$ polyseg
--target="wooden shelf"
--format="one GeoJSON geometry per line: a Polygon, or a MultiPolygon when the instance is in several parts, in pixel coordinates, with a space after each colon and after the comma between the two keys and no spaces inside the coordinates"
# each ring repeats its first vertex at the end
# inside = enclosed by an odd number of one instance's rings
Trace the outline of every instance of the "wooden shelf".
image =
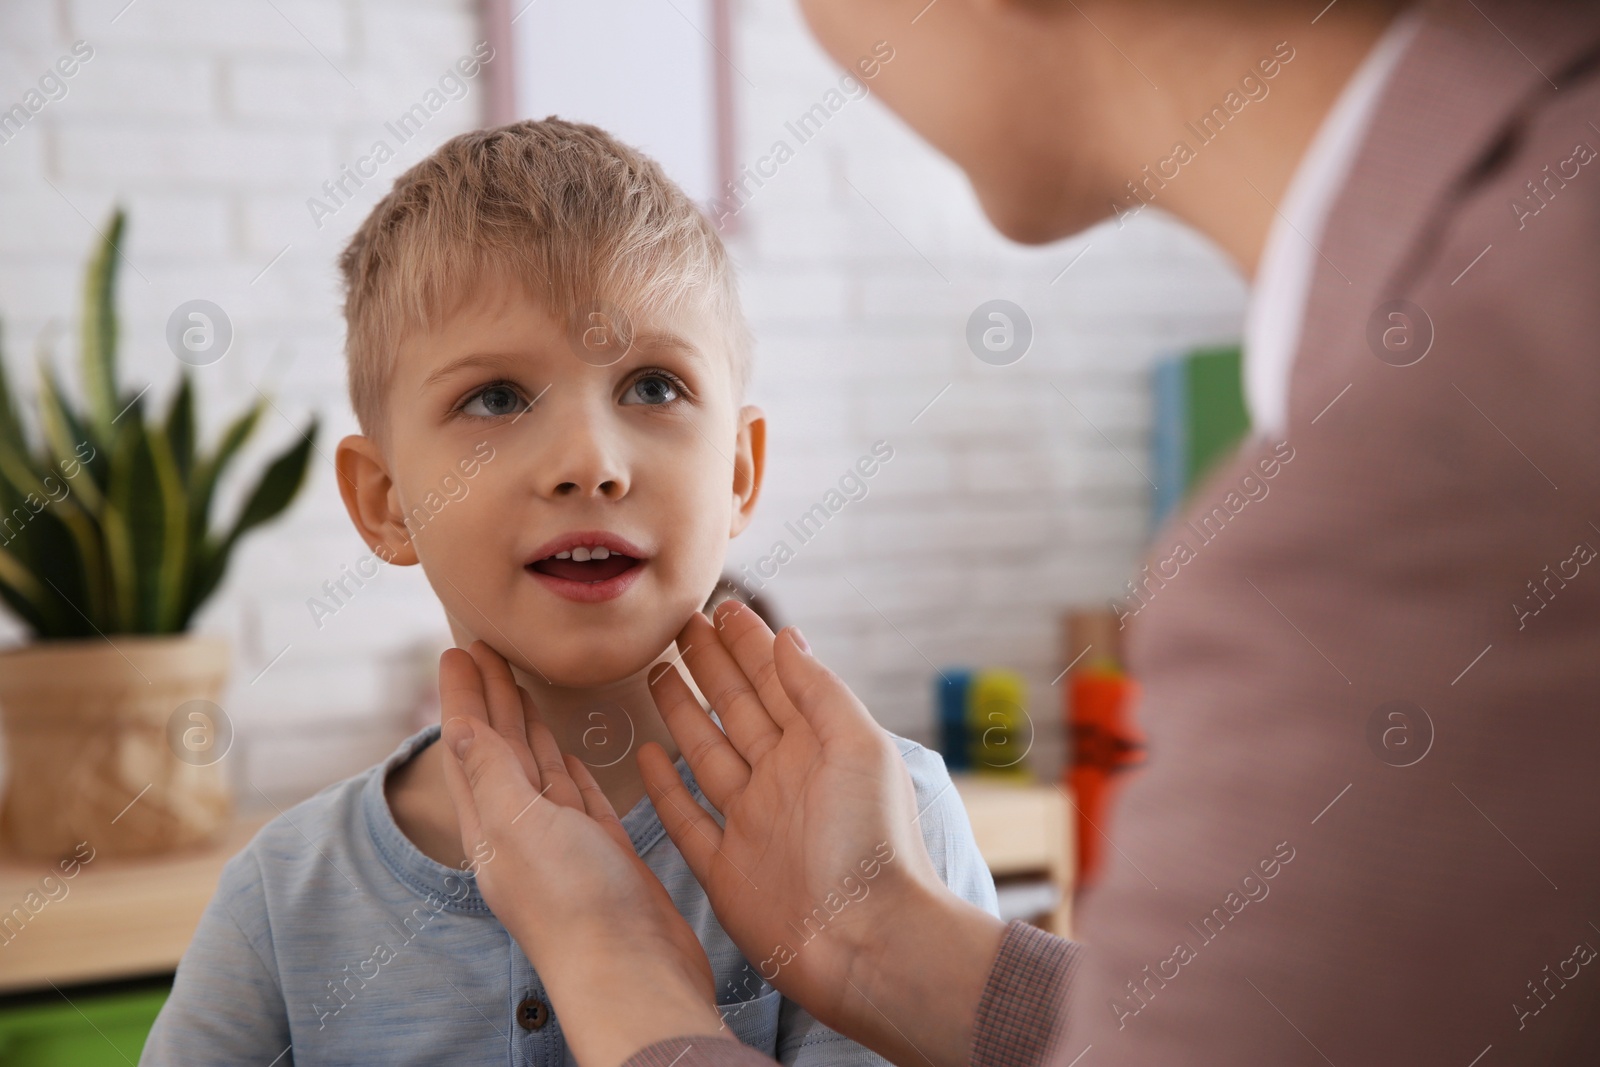
{"type": "Polygon", "coordinates": [[[959,774],[952,776],[966,808],[980,852],[995,877],[1037,872],[1050,878],[1060,890],[1061,903],[1042,926],[1059,935],[1070,936],[1075,842],[1070,804],[1063,788],[1046,784],[1013,782],[979,775],[959,774]]]}
{"type": "Polygon", "coordinates": [[[64,879],[57,864],[0,853],[0,993],[173,972],[192,937],[202,912],[215,891],[222,865],[242,848],[273,812],[243,814],[213,846],[147,859],[96,858],[81,867],[74,878],[64,879]],[[53,874],[67,890],[52,900],[42,887],[42,879],[53,874]],[[46,903],[32,914],[24,902],[31,892],[46,903]]]}

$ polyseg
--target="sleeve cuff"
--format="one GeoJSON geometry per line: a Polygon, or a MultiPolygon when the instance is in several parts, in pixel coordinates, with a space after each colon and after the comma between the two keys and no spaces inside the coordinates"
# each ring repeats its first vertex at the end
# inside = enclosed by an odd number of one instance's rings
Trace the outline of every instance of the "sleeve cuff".
{"type": "Polygon", "coordinates": [[[775,1061],[731,1037],[719,1035],[692,1035],[659,1041],[638,1051],[624,1063],[622,1067],[759,1067],[770,1067],[775,1061]]]}
{"type": "Polygon", "coordinates": [[[975,1025],[971,1063],[975,1067],[1018,1067],[1055,1062],[1064,1044],[1067,1015],[1067,999],[1082,947],[1018,920],[1009,923],[980,1001],[975,1025]]]}

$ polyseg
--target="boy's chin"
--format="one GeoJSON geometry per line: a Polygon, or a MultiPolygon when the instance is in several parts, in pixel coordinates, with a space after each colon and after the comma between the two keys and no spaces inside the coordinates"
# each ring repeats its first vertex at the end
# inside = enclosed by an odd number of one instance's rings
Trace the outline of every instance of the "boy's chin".
{"type": "Polygon", "coordinates": [[[543,656],[534,664],[536,670],[528,673],[560,688],[588,689],[614,685],[644,671],[659,655],[660,649],[635,651],[611,646],[598,653],[592,647],[568,650],[545,645],[543,656]]]}

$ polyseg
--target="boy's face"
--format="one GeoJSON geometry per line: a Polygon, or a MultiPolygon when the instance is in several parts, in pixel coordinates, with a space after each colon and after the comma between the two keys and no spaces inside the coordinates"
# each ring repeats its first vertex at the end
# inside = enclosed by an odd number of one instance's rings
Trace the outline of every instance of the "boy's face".
{"type": "Polygon", "coordinates": [[[748,524],[759,488],[764,456],[764,422],[758,408],[738,406],[723,332],[709,316],[687,313],[634,317],[632,343],[625,347],[600,326],[579,338],[515,284],[483,284],[477,297],[427,333],[412,334],[400,344],[388,391],[386,442],[353,435],[340,443],[338,464],[347,508],[369,542],[400,564],[421,562],[462,646],[479,637],[528,674],[560,686],[585,687],[614,683],[647,667],[705,600],[720,575],[728,540],[748,524]]]}

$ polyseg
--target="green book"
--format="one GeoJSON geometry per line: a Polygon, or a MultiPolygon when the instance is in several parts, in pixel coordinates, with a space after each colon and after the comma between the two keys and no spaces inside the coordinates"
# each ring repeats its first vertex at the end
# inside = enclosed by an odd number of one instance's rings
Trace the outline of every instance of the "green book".
{"type": "Polygon", "coordinates": [[[1153,523],[1158,526],[1215,464],[1227,457],[1250,430],[1243,392],[1241,350],[1238,345],[1199,349],[1157,365],[1154,372],[1155,410],[1153,444],[1156,472],[1153,523]]]}

